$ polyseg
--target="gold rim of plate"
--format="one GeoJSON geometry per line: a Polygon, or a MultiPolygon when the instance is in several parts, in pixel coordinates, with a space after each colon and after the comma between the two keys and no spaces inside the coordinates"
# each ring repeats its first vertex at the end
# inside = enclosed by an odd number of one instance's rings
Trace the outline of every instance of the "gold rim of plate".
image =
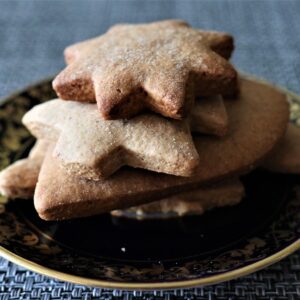
{"type": "MultiPolygon", "coordinates": [[[[0,247],[0,255],[6,259],[30,270],[53,278],[78,284],[96,287],[108,288],[124,290],[138,290],[175,289],[209,285],[227,281],[253,273],[279,261],[298,250],[300,250],[300,237],[299,239],[280,251],[270,256],[249,265],[224,273],[203,278],[168,282],[158,282],[148,283],[150,282],[131,283],[112,281],[107,281],[89,278],[68,274],[45,267],[17,255],[1,246],[0,247]]],[[[242,76],[270,85],[280,90],[286,94],[292,95],[292,96],[300,101],[300,96],[280,86],[272,84],[260,78],[242,73],[242,76]]],[[[50,77],[43,80],[38,81],[30,85],[25,88],[15,92],[9,96],[1,99],[0,102],[0,106],[8,100],[29,88],[48,80],[53,77],[50,77]]]]}

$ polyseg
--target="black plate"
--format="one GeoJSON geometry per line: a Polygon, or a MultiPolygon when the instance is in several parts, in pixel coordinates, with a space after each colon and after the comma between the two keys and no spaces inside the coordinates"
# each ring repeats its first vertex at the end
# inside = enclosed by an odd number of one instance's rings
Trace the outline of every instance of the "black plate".
{"type": "MultiPolygon", "coordinates": [[[[138,221],[114,218],[107,214],[84,219],[60,222],[46,222],[39,219],[33,207],[32,201],[18,200],[6,203],[5,199],[1,197],[0,242],[2,255],[26,267],[47,275],[78,283],[128,289],[170,288],[214,283],[252,272],[262,267],[274,262],[299,248],[300,202],[297,197],[300,192],[300,176],[272,174],[260,169],[242,178],[247,195],[239,205],[210,211],[200,217],[188,217],[166,220],[138,221]]],[[[1,106],[0,115],[1,136],[0,143],[1,168],[26,155],[34,140],[20,122],[22,115],[33,106],[41,102],[55,97],[51,87],[50,80],[46,80],[12,96],[1,106]]],[[[287,92],[290,100],[293,104],[292,121],[297,122],[300,109],[296,95],[287,92]]]]}

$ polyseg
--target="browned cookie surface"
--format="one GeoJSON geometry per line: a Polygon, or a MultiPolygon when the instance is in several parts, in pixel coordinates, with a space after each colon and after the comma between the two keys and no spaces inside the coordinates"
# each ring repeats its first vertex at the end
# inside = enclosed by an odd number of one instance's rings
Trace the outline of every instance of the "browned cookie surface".
{"type": "Polygon", "coordinates": [[[187,192],[179,193],[173,196],[157,201],[123,210],[115,210],[111,212],[112,215],[118,217],[124,217],[137,219],[166,218],[189,215],[201,215],[206,211],[214,208],[238,204],[241,200],[245,193],[243,184],[237,179],[232,179],[230,180],[224,181],[187,192]]]}
{"type": "Polygon", "coordinates": [[[202,133],[206,134],[219,136],[223,136],[227,134],[229,121],[225,105],[223,99],[221,95],[215,95],[217,96],[206,97],[200,98],[195,101],[194,107],[191,113],[190,122],[191,131],[198,133],[202,133]]]}
{"type": "Polygon", "coordinates": [[[201,136],[195,137],[195,144],[198,151],[201,163],[198,167],[195,176],[186,178],[160,174],[143,170],[137,170],[126,168],[120,170],[107,179],[97,182],[85,180],[70,176],[61,166],[58,160],[48,155],[43,164],[35,194],[35,205],[38,212],[41,217],[48,220],[65,219],[91,215],[129,207],[149,202],[181,192],[197,188],[202,184],[211,181],[217,181],[227,176],[249,171],[267,155],[274,148],[284,135],[288,120],[288,104],[284,95],[277,90],[269,86],[249,80],[242,80],[239,101],[226,100],[226,107],[230,121],[228,135],[222,138],[207,136],[201,136]]]}
{"type": "Polygon", "coordinates": [[[265,160],[262,165],[266,169],[276,172],[285,173],[300,173],[300,128],[295,125],[289,124],[287,131],[284,137],[280,143],[269,156],[265,160]]]}
{"type": "MultiPolygon", "coordinates": [[[[130,208],[127,210],[116,210],[110,213],[114,216],[129,216],[140,219],[147,218],[154,213],[162,216],[171,217],[195,214],[199,215],[212,208],[233,205],[239,203],[244,194],[244,189],[242,183],[237,179],[232,179],[215,184],[203,187],[187,192],[179,193],[171,197],[139,206],[130,208]]],[[[4,170],[0,174],[0,190],[2,194],[12,199],[17,198],[29,199],[33,197],[43,159],[46,153],[47,144],[43,141],[39,141],[32,150],[28,158],[22,159],[16,162],[4,170]]]]}
{"type": "Polygon", "coordinates": [[[93,102],[97,100],[98,107],[103,118],[108,119],[128,118],[146,109],[152,110],[169,117],[179,119],[186,115],[192,106],[196,95],[232,94],[237,89],[237,73],[227,60],[233,49],[233,38],[227,34],[215,32],[207,32],[191,28],[186,22],[175,20],[170,20],[145,24],[131,25],[127,24],[114,26],[105,34],[99,37],[70,46],[65,51],[66,60],[69,65],[54,79],[53,86],[60,98],[68,100],[86,101],[93,102]]]}
{"type": "Polygon", "coordinates": [[[155,114],[145,114],[137,116],[129,120],[103,120],[99,118],[97,109],[95,104],[80,103],[71,101],[64,101],[57,99],[36,106],[24,116],[23,122],[36,138],[57,140],[53,153],[62,163],[70,173],[89,179],[97,180],[109,176],[121,167],[126,165],[179,176],[192,176],[199,162],[199,158],[189,128],[188,120],[181,121],[165,118],[155,114]]]}
{"type": "Polygon", "coordinates": [[[48,146],[48,142],[42,140],[38,141],[31,151],[28,158],[19,160],[0,172],[0,192],[1,194],[10,198],[32,198],[35,188],[41,166],[43,160],[48,146]]]}

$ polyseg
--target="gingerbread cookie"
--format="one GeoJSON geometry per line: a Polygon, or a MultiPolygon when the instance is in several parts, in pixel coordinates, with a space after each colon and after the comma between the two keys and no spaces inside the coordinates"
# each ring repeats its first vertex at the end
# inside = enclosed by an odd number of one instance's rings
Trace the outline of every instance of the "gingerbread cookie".
{"type": "Polygon", "coordinates": [[[300,173],[300,128],[293,124],[289,124],[286,134],[281,142],[274,150],[264,161],[261,166],[271,171],[283,173],[300,173]]]}
{"type": "Polygon", "coordinates": [[[201,31],[190,27],[186,22],[174,20],[169,20],[149,24],[129,25],[118,25],[111,28],[105,35],[70,46],[65,51],[66,60],[69,65],[53,80],[53,87],[61,99],[94,102],[96,99],[102,118],[109,119],[129,118],[145,110],[149,109],[171,118],[180,119],[188,113],[194,102],[195,95],[207,96],[218,94],[230,94],[237,89],[237,73],[227,60],[233,49],[233,38],[227,34],[222,33],[201,31]]]}
{"type": "MultiPolygon", "coordinates": [[[[161,213],[165,214],[165,217],[171,217],[189,215],[195,214],[199,215],[212,208],[233,205],[239,203],[244,194],[244,189],[242,183],[237,179],[203,187],[189,192],[179,193],[171,197],[158,201],[136,207],[129,208],[128,210],[117,210],[110,212],[114,216],[122,217],[123,216],[140,219],[147,219],[159,214],[162,217],[161,213]]],[[[45,155],[47,143],[38,141],[30,153],[29,157],[18,161],[0,173],[0,193],[12,199],[17,198],[29,199],[33,197],[42,161],[45,155]]]]}
{"type": "MultiPolygon", "coordinates": [[[[86,156],[90,152],[95,155],[95,145],[98,139],[93,137],[99,136],[99,140],[103,141],[102,134],[108,137],[107,133],[111,132],[111,128],[110,124],[119,124],[122,128],[125,122],[117,121],[99,121],[96,113],[91,113],[93,104],[83,105],[71,102],[63,102],[57,100],[37,106],[24,117],[24,124],[39,138],[57,139],[57,131],[62,129],[74,134],[76,136],[71,136],[65,139],[62,136],[63,142],[68,143],[69,147],[75,147],[75,149],[89,147],[90,151],[87,151],[86,156]],[[84,131],[83,135],[84,139],[79,138],[80,131],[84,131]],[[103,125],[99,130],[99,123],[103,125]],[[65,117],[70,114],[70,118],[65,117]],[[91,125],[89,122],[95,122],[91,125]],[[77,143],[80,145],[73,145],[77,143]]],[[[213,97],[197,99],[190,120],[192,131],[221,136],[226,135],[228,124],[227,114],[223,100],[221,96],[211,96],[213,97]]],[[[66,163],[67,168],[76,173],[78,172],[81,176],[98,180],[102,176],[108,176],[113,170],[102,172],[100,164],[96,161],[88,167],[85,163],[82,167],[78,162],[78,167],[73,164],[66,163]]],[[[153,119],[155,134],[159,135],[158,126],[163,133],[160,137],[168,143],[170,141],[164,139],[164,134],[166,134],[174,140],[178,134],[174,132],[173,136],[166,131],[155,121],[159,118],[151,117],[153,119]]],[[[168,121],[164,119],[160,119],[160,123],[169,123],[180,124],[175,121],[168,121]]],[[[174,175],[182,175],[187,174],[176,168],[174,175]]],[[[64,153],[69,148],[64,145],[61,148],[64,153]]],[[[128,128],[134,119],[126,122],[128,128]]],[[[59,152],[56,154],[64,160],[64,156],[59,152]]],[[[104,163],[110,163],[113,161],[103,159],[104,163]]],[[[147,168],[143,159],[143,168],[147,168]]],[[[141,119],[148,119],[144,116],[140,116],[141,119]]],[[[148,126],[150,119],[144,124],[148,126]]],[[[134,136],[140,136],[137,131],[134,136]]],[[[114,154],[121,158],[117,153],[113,151],[114,154]]],[[[71,151],[71,155],[77,154],[71,151]]],[[[166,157],[170,158],[168,152],[166,157]]],[[[111,166],[104,167],[105,170],[111,166]]],[[[146,127],[141,127],[142,131],[146,127]]],[[[149,162],[152,166],[153,161],[149,162]]],[[[146,138],[148,143],[148,137],[144,137],[146,138]]],[[[148,132],[153,137],[152,133],[148,132]]]]}
{"type": "Polygon", "coordinates": [[[47,141],[42,140],[37,142],[30,152],[29,157],[25,159],[22,159],[17,161],[0,172],[0,193],[5,196],[12,199],[17,198],[24,198],[22,199],[32,198],[36,184],[41,165],[45,155],[48,145],[47,141]]]}
{"type": "Polygon", "coordinates": [[[211,135],[222,136],[226,135],[228,128],[228,118],[227,113],[224,102],[221,95],[218,95],[209,97],[200,98],[195,101],[195,105],[191,113],[191,117],[190,122],[191,131],[201,133],[207,134],[211,135]]]}
{"type": "Polygon", "coordinates": [[[61,165],[59,160],[50,154],[45,158],[39,177],[34,199],[36,208],[41,218],[48,220],[56,220],[87,216],[107,212],[116,209],[122,209],[146,203],[189,190],[198,188],[202,184],[213,181],[217,181],[227,176],[236,175],[247,172],[255,167],[265,156],[271,152],[284,135],[289,118],[288,105],[285,96],[277,90],[266,85],[249,80],[241,80],[241,86],[240,101],[227,100],[225,103],[230,122],[227,135],[221,139],[210,136],[197,136],[194,140],[201,162],[194,176],[186,178],[156,173],[138,169],[124,168],[120,170],[107,179],[96,182],[70,176],[61,165]]]}
{"type": "Polygon", "coordinates": [[[200,161],[190,133],[188,122],[166,119],[154,114],[139,115],[129,120],[101,120],[98,115],[97,106],[93,104],[53,100],[35,107],[24,116],[23,123],[37,138],[58,139],[54,151],[54,155],[59,158],[67,169],[72,173],[88,179],[98,180],[109,176],[121,167],[125,165],[181,176],[191,176],[200,161]]]}
{"type": "Polygon", "coordinates": [[[179,193],[173,196],[157,201],[123,210],[115,210],[111,212],[111,215],[118,217],[123,217],[136,219],[140,220],[158,218],[168,218],[189,215],[201,215],[206,211],[214,208],[235,205],[239,203],[243,197],[245,193],[244,187],[240,180],[236,179],[232,179],[212,185],[207,186],[191,191],[183,193],[179,193]]]}

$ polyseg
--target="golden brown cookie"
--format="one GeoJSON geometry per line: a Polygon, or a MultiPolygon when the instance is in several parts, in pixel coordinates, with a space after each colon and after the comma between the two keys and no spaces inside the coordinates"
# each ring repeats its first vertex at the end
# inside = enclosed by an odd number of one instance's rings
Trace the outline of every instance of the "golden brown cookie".
{"type": "Polygon", "coordinates": [[[131,25],[127,24],[114,26],[105,34],[99,37],[70,46],[65,51],[66,60],[69,65],[53,80],[53,86],[59,97],[66,100],[97,102],[101,115],[105,119],[129,118],[147,109],[154,111],[171,118],[180,119],[189,112],[194,102],[195,95],[207,96],[218,94],[230,94],[237,89],[237,73],[227,60],[233,49],[233,38],[227,34],[222,33],[201,31],[190,27],[186,22],[175,20],[170,20],[146,24],[131,25]]]}
{"type": "Polygon", "coordinates": [[[129,120],[103,120],[99,118],[97,108],[95,104],[80,103],[71,101],[52,100],[34,107],[23,117],[23,122],[33,135],[40,139],[52,139],[57,140],[53,155],[59,158],[68,171],[72,173],[88,179],[98,180],[109,176],[121,167],[126,165],[179,176],[192,176],[199,162],[199,157],[194,145],[187,120],[182,121],[167,119],[155,114],[146,114],[137,116],[129,120]]]}
{"type": "Polygon", "coordinates": [[[210,135],[223,136],[227,134],[229,120],[228,119],[227,113],[224,102],[221,95],[218,95],[209,97],[200,98],[195,101],[195,105],[191,113],[190,126],[192,132],[208,134],[210,135]]]}
{"type": "MultiPolygon", "coordinates": [[[[159,215],[159,217],[172,217],[188,215],[199,215],[210,209],[218,207],[229,206],[239,203],[244,195],[244,188],[241,182],[237,179],[232,179],[212,185],[202,187],[193,191],[177,194],[168,198],[139,206],[130,208],[127,210],[115,210],[110,213],[114,216],[135,218],[140,219],[148,219],[159,215]]],[[[29,157],[18,161],[0,173],[0,192],[4,195],[12,199],[17,198],[29,199],[33,197],[42,161],[45,155],[48,144],[40,141],[34,147],[30,153],[29,157]]]]}
{"type": "MultiPolygon", "coordinates": [[[[153,115],[145,116],[139,116],[133,119],[125,121],[103,121],[98,118],[95,105],[90,104],[86,105],[70,102],[65,102],[54,100],[44,104],[38,105],[24,116],[23,122],[37,138],[57,139],[58,131],[62,131],[59,141],[62,145],[61,150],[57,149],[56,153],[62,160],[67,168],[73,173],[96,180],[102,177],[106,177],[123,164],[134,165],[159,172],[169,173],[174,175],[185,176],[191,175],[193,170],[193,164],[190,165],[190,171],[185,163],[192,159],[196,159],[197,155],[193,150],[192,142],[185,124],[177,121],[167,120],[153,115]],[[115,140],[117,134],[124,143],[125,136],[138,140],[138,144],[131,141],[129,145],[124,145],[123,149],[116,142],[110,154],[104,146],[108,144],[112,146],[111,138],[115,140]],[[177,143],[177,148],[182,150],[182,157],[169,155],[176,149],[165,146],[173,147],[173,143],[177,143]],[[165,159],[155,163],[155,156],[159,157],[161,154],[165,154],[165,159]],[[111,155],[109,159],[99,156],[101,149],[106,156],[111,155]],[[142,158],[141,162],[131,158],[134,154],[142,158]],[[151,148],[158,149],[157,144],[159,144],[161,150],[156,154],[151,148]],[[144,150],[150,152],[149,159],[143,155],[144,150]],[[75,155],[81,157],[81,162],[75,163],[75,155]],[[141,147],[133,151],[131,144],[141,147]],[[193,155],[185,157],[189,150],[193,155]],[[102,148],[95,151],[100,143],[102,148]],[[66,158],[66,152],[72,156],[66,158]],[[83,161],[84,157],[89,163],[83,161]],[[115,147],[120,147],[116,152],[115,147]],[[149,143],[153,139],[155,143],[149,143]],[[72,149],[78,149],[75,153],[72,149]],[[128,150],[130,155],[126,154],[128,150]],[[108,139],[106,143],[102,143],[108,139]]],[[[193,111],[189,120],[192,131],[220,136],[226,135],[228,125],[228,120],[225,106],[221,96],[213,96],[208,98],[197,99],[193,111]]]]}
{"type": "Polygon", "coordinates": [[[31,151],[28,158],[19,160],[17,161],[0,172],[0,193],[5,196],[12,199],[17,198],[32,198],[36,184],[41,165],[45,155],[48,145],[47,141],[42,140],[37,142],[31,151]]]}
{"type": "Polygon", "coordinates": [[[269,86],[249,80],[242,80],[241,85],[240,101],[226,100],[226,107],[230,121],[228,135],[220,139],[212,136],[197,136],[194,140],[201,162],[194,176],[186,178],[156,173],[138,169],[124,168],[120,170],[107,179],[95,182],[72,177],[60,166],[60,162],[51,155],[45,159],[39,177],[34,199],[36,208],[41,218],[48,220],[56,220],[87,216],[107,212],[116,209],[122,209],[146,203],[189,190],[198,188],[202,184],[223,179],[228,176],[237,175],[251,170],[274,148],[284,135],[288,120],[288,104],[284,94],[269,86]]]}
{"type": "Polygon", "coordinates": [[[242,199],[245,193],[244,187],[240,180],[236,179],[233,179],[224,181],[197,189],[189,192],[179,193],[173,196],[157,201],[123,210],[115,210],[111,212],[111,215],[118,217],[123,217],[136,219],[140,220],[158,218],[168,218],[189,215],[201,215],[206,211],[214,208],[234,205],[239,203],[242,199]]]}
{"type": "Polygon", "coordinates": [[[268,157],[262,162],[262,167],[271,171],[283,173],[300,173],[300,128],[293,124],[289,124],[287,131],[284,137],[280,143],[268,157]]]}

